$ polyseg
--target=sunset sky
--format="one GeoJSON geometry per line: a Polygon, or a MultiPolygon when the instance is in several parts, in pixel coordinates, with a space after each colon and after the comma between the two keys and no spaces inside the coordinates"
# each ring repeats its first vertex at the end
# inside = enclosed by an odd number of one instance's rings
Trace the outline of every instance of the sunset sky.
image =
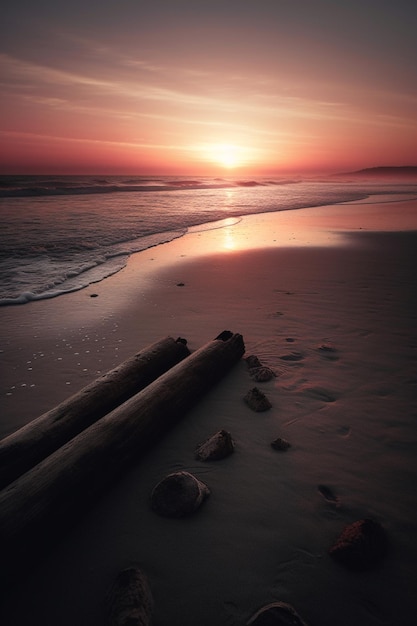
{"type": "Polygon", "coordinates": [[[417,2],[413,0],[199,0],[108,0],[5,0],[0,27],[0,74],[2,89],[0,104],[0,173],[214,174],[227,171],[258,173],[342,171],[380,165],[417,165],[417,2]]]}

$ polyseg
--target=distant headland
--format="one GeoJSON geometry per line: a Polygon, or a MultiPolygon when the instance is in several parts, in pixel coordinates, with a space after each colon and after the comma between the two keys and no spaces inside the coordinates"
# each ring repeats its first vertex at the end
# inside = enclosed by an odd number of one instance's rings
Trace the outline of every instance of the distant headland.
{"type": "Polygon", "coordinates": [[[366,179],[377,179],[375,180],[390,178],[388,179],[411,180],[417,180],[417,166],[381,166],[377,167],[367,168],[355,171],[336,174],[337,177],[350,178],[359,179],[357,178],[366,179]]]}

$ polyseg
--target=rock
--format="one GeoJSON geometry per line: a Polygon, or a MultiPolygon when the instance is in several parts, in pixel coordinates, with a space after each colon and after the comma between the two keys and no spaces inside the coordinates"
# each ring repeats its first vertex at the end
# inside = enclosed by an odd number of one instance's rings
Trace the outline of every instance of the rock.
{"type": "Polygon", "coordinates": [[[274,602],[262,608],[256,613],[252,617],[247,623],[246,626],[307,626],[291,605],[283,602],[274,602]]]}
{"type": "Polygon", "coordinates": [[[245,360],[247,364],[249,371],[250,376],[257,382],[262,382],[271,380],[276,375],[273,370],[266,366],[262,365],[262,364],[256,355],[249,355],[245,360]]]}
{"type": "Polygon", "coordinates": [[[275,372],[271,368],[264,366],[252,368],[249,371],[250,376],[257,382],[266,382],[270,380],[276,376],[275,372]]]}
{"type": "Polygon", "coordinates": [[[185,286],[185,283],[181,282],[180,282],[175,286],[181,287],[185,286]]]}
{"type": "Polygon", "coordinates": [[[249,407],[256,412],[262,412],[271,409],[272,405],[263,392],[261,392],[256,386],[245,395],[244,400],[249,407]]]}
{"type": "Polygon", "coordinates": [[[153,603],[152,595],[146,577],[136,566],[122,571],[116,577],[108,598],[108,613],[107,626],[150,626],[151,622],[153,603]]]}
{"type": "Polygon", "coordinates": [[[251,355],[244,359],[249,369],[261,367],[262,365],[260,361],[257,356],[253,355],[251,355]]]}
{"type": "Polygon", "coordinates": [[[210,491],[206,485],[191,474],[185,471],[180,471],[168,475],[155,486],[151,495],[151,506],[154,511],[160,515],[168,517],[180,518],[191,514],[195,512],[209,495],[210,491]]]}
{"type": "Polygon", "coordinates": [[[330,549],[329,552],[332,557],[347,568],[360,571],[370,569],[379,563],[386,553],[388,544],[386,534],[382,526],[377,522],[371,519],[362,519],[346,526],[334,544],[330,549]]]}
{"type": "Polygon", "coordinates": [[[195,453],[196,459],[204,461],[210,461],[222,459],[233,453],[234,449],[234,444],[231,435],[228,431],[222,429],[197,446],[195,453]]]}
{"type": "Polygon", "coordinates": [[[284,451],[288,450],[291,446],[291,445],[287,440],[280,438],[278,438],[271,442],[271,446],[276,450],[280,451],[284,451]]]}

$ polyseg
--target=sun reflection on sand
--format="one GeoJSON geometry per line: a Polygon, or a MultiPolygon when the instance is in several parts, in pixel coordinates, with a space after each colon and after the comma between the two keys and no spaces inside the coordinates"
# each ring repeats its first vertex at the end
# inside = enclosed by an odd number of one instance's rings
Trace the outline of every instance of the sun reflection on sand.
{"type": "Polygon", "coordinates": [[[236,247],[233,230],[232,228],[225,228],[224,231],[224,241],[223,245],[224,249],[229,250],[234,250],[236,247]]]}

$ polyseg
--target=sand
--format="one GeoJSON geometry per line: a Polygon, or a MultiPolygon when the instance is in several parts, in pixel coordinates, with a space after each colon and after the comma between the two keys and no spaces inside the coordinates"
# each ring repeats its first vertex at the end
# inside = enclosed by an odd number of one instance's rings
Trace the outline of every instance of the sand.
{"type": "Polygon", "coordinates": [[[0,435],[4,437],[150,343],[166,335],[185,337],[193,351],[226,329],[243,334],[247,354],[255,354],[278,375],[272,381],[258,384],[274,405],[268,413],[253,413],[241,399],[254,384],[243,360],[141,463],[99,502],[40,564],[21,564],[28,576],[4,598],[2,624],[17,626],[25,624],[97,626],[105,621],[105,595],[118,570],[137,563],[147,575],[155,600],[155,626],[242,626],[260,606],[279,599],[291,603],[310,626],[414,625],[417,545],[415,504],[416,462],[417,309],[415,288],[417,269],[417,202],[381,198],[378,203],[366,202],[246,217],[212,230],[195,229],[183,238],[133,256],[124,271],[85,290],[51,300],[0,309],[2,364],[0,435]],[[385,527],[392,547],[380,567],[361,574],[347,571],[328,556],[328,549],[345,525],[363,517],[373,517],[385,527]],[[192,472],[211,488],[211,496],[195,516],[180,520],[162,519],[149,509],[149,493],[167,473],[181,469],[192,472]],[[194,460],[194,447],[221,427],[230,431],[236,443],[234,455],[210,465],[194,460]],[[274,451],[269,443],[280,436],[292,443],[287,452],[274,451]],[[319,484],[329,488],[338,500],[330,503],[320,491],[319,484]]]}

